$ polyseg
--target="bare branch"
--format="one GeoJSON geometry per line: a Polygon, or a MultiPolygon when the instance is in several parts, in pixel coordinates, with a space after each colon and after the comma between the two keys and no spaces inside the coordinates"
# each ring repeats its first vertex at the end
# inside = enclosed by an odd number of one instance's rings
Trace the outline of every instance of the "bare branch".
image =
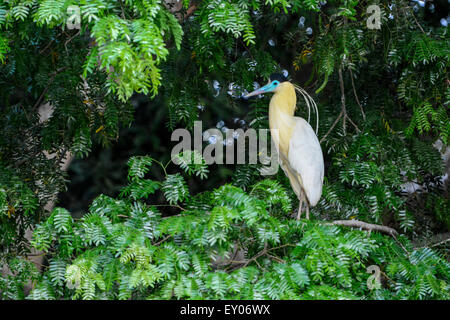
{"type": "Polygon", "coordinates": [[[356,90],[354,82],[354,79],[353,74],[351,68],[349,68],[349,69],[351,80],[353,90],[356,101],[361,110],[362,115],[364,120],[366,120],[366,116],[362,106],[360,103],[356,90]]]}
{"type": "Polygon", "coordinates": [[[374,224],[372,224],[357,220],[338,220],[331,222],[325,224],[327,225],[337,225],[350,227],[355,228],[359,228],[364,229],[370,231],[377,231],[393,236],[397,235],[398,233],[395,229],[385,226],[374,224]]]}
{"type": "Polygon", "coordinates": [[[33,109],[35,109],[40,106],[41,103],[50,86],[54,80],[55,76],[66,69],[66,67],[64,67],[57,69],[57,70],[49,75],[50,77],[50,79],[47,85],[44,89],[40,96],[36,102],[33,107],[33,109]]]}
{"type": "Polygon", "coordinates": [[[331,132],[337,124],[340,119],[343,115],[343,111],[341,111],[339,115],[334,122],[326,134],[321,138],[320,143],[322,143],[331,132]]]}
{"type": "Polygon", "coordinates": [[[342,72],[342,68],[339,68],[338,72],[339,78],[340,87],[341,93],[341,105],[343,116],[343,128],[344,136],[346,133],[346,117],[347,115],[345,101],[345,93],[343,79],[342,72]]]}
{"type": "MultiPolygon", "coordinates": [[[[341,95],[341,112],[328,131],[320,140],[321,144],[334,128],[338,122],[342,117],[343,121],[343,129],[345,135],[346,133],[346,120],[348,119],[349,121],[355,128],[358,132],[361,131],[358,127],[351,119],[348,115],[346,110],[345,95],[345,91],[342,73],[342,66],[338,71],[339,76],[339,80],[341,95]]],[[[365,114],[364,117],[365,119],[365,114]]]]}

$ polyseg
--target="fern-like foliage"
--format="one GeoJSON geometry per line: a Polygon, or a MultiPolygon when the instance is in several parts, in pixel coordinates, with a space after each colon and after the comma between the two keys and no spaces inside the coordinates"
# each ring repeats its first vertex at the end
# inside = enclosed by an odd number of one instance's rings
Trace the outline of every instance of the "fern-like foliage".
{"type": "MultiPolygon", "coordinates": [[[[48,219],[39,225],[34,232],[33,245],[47,253],[50,267],[42,274],[34,273],[37,283],[27,299],[128,299],[132,298],[175,299],[354,299],[383,297],[393,299],[419,299],[434,298],[445,299],[449,293],[448,277],[449,265],[439,254],[427,247],[407,254],[391,237],[331,226],[318,222],[295,221],[289,216],[292,210],[291,204],[284,188],[274,180],[263,180],[250,187],[248,193],[233,185],[225,185],[204,194],[195,195],[197,202],[191,202],[191,207],[174,216],[162,217],[156,208],[131,195],[118,200],[101,196],[94,201],[88,212],[78,221],[74,221],[66,210],[57,207],[48,219]],[[385,271],[390,280],[373,292],[365,285],[369,276],[365,268],[374,261],[385,271]]],[[[30,266],[20,259],[10,263],[23,277],[14,279],[1,277],[0,286],[4,298],[22,297],[19,284],[27,280],[30,266]]],[[[130,184],[145,182],[143,168],[157,161],[147,157],[130,159],[130,184]]],[[[162,184],[169,203],[181,202],[179,187],[181,174],[169,174],[162,184]],[[167,194],[169,188],[179,191],[167,194]]],[[[406,248],[412,246],[403,236],[401,241],[406,248]]]]}

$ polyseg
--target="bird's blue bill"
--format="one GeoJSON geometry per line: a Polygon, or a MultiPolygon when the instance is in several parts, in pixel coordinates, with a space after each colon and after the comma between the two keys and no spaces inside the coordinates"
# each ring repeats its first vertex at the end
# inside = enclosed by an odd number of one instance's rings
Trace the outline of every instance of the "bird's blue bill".
{"type": "Polygon", "coordinates": [[[247,99],[247,98],[258,95],[263,94],[269,92],[271,92],[274,88],[273,83],[270,83],[266,85],[244,96],[243,98],[247,99]]]}

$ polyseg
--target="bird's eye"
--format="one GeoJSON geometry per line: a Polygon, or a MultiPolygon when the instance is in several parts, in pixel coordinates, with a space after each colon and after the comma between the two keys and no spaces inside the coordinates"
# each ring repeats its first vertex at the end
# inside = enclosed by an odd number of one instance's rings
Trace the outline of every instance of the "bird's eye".
{"type": "Polygon", "coordinates": [[[278,81],[274,81],[273,84],[274,86],[278,86],[279,82],[278,81]]]}

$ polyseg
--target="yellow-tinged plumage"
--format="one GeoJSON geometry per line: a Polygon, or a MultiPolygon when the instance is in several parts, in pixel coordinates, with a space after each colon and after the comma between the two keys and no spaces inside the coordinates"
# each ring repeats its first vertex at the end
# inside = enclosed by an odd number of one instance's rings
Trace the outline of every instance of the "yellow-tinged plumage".
{"type": "Polygon", "coordinates": [[[289,167],[288,162],[289,146],[289,142],[292,136],[295,124],[293,118],[296,107],[296,95],[294,86],[288,82],[283,82],[278,87],[269,104],[269,126],[271,131],[271,135],[278,149],[280,165],[289,179],[292,187],[298,197],[301,193],[301,176],[289,167]]]}
{"type": "Polygon", "coordinates": [[[296,90],[303,96],[309,110],[311,106],[317,111],[315,103],[303,89],[296,87],[289,82],[280,82],[275,80],[259,90],[255,91],[247,96],[259,94],[262,92],[274,92],[269,107],[269,126],[271,131],[271,135],[277,147],[280,165],[290,181],[292,187],[300,202],[297,218],[301,218],[302,204],[306,200],[306,217],[309,218],[309,206],[315,206],[321,197],[324,171],[324,162],[320,144],[314,131],[307,121],[299,117],[295,117],[294,114],[296,107],[296,90]]]}
{"type": "MultiPolygon", "coordinates": [[[[269,126],[272,132],[276,129],[278,132],[279,140],[275,144],[279,146],[279,152],[280,152],[287,157],[289,149],[289,142],[293,132],[295,124],[293,118],[296,107],[296,95],[294,86],[288,82],[282,82],[277,88],[269,104],[269,126]]],[[[271,137],[277,137],[273,133],[271,137]]]]}

